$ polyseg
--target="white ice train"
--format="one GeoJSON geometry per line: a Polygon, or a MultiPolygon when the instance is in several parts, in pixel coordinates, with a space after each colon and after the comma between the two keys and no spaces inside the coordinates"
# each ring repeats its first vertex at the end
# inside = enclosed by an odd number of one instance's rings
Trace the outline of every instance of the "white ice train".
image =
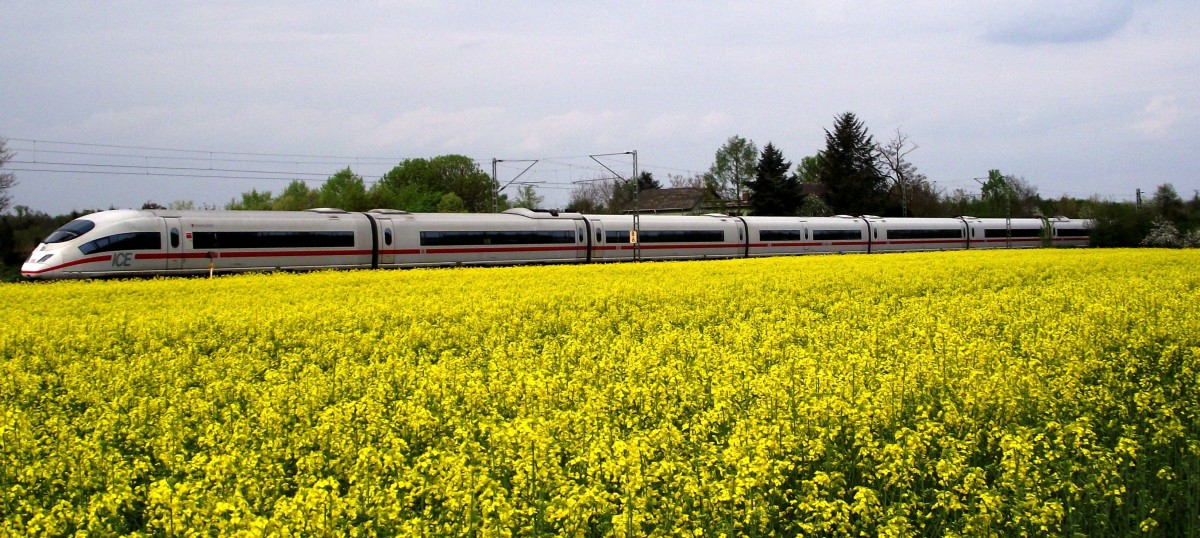
{"type": "Polygon", "coordinates": [[[380,268],[541,263],[586,263],[629,260],[710,259],[830,253],[910,251],[1088,245],[1089,221],[1068,219],[818,217],[690,216],[641,215],[636,235],[632,215],[600,215],[515,209],[496,214],[427,214],[388,210],[349,212],[330,208],[296,212],[121,210],[102,211],[71,221],[45,239],[22,267],[21,274],[30,279],[51,279],[126,276],[189,275],[251,271],[380,268]]]}

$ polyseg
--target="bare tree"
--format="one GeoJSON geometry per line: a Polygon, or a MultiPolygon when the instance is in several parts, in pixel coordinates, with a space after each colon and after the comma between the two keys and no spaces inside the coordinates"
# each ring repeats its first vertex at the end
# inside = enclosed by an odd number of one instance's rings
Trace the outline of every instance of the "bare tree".
{"type": "Polygon", "coordinates": [[[915,166],[907,160],[907,156],[920,147],[912,142],[907,134],[903,133],[897,127],[894,137],[885,144],[877,148],[884,168],[884,175],[892,184],[892,190],[899,195],[902,211],[902,216],[908,217],[909,200],[916,184],[928,182],[926,177],[917,171],[915,166]]]}
{"type": "MultiPolygon", "coordinates": [[[[15,176],[12,172],[0,172],[0,213],[6,211],[12,198],[7,192],[17,184],[15,176]]],[[[10,161],[14,155],[11,151],[7,149],[7,140],[0,137],[0,169],[2,169],[6,163],[10,161]]]]}
{"type": "Polygon", "coordinates": [[[1041,199],[1038,193],[1038,188],[1023,177],[1010,175],[1006,175],[1005,178],[1013,197],[1014,208],[1013,206],[1014,216],[1022,217],[1041,216],[1039,206],[1041,199]]]}
{"type": "Polygon", "coordinates": [[[609,177],[598,177],[591,180],[585,180],[577,182],[572,190],[570,200],[566,208],[583,213],[602,213],[609,212],[616,186],[614,180],[609,177]]]}
{"type": "Polygon", "coordinates": [[[669,183],[671,188],[704,188],[704,180],[703,176],[698,174],[690,176],[676,175],[668,174],[669,183]]]}
{"type": "Polygon", "coordinates": [[[990,169],[987,182],[981,184],[981,200],[992,216],[1019,217],[1041,216],[1039,208],[1040,198],[1037,193],[1037,188],[1022,177],[1010,175],[1004,175],[997,169],[990,169]]]}

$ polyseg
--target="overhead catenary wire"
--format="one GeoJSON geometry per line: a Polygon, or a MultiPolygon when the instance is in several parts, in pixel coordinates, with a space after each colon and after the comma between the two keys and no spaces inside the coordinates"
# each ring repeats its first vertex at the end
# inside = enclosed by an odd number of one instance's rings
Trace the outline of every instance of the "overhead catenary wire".
{"type": "MultiPolygon", "coordinates": [[[[306,183],[309,181],[316,181],[316,179],[308,179],[308,180],[286,177],[263,177],[216,175],[184,174],[163,172],[154,174],[155,177],[172,178],[188,178],[211,179],[236,180],[263,180],[286,181],[301,181],[306,183]]],[[[123,176],[138,175],[127,172],[113,171],[84,171],[83,173],[94,175],[118,175],[123,176]]],[[[39,172],[52,172],[79,173],[79,171],[70,170],[33,169],[17,168],[10,168],[14,171],[39,172]]]]}
{"type": "MultiPolygon", "coordinates": [[[[390,157],[210,150],[138,145],[108,144],[27,138],[6,138],[13,143],[9,149],[23,158],[8,162],[19,167],[9,169],[17,172],[106,176],[147,176],[219,180],[318,181],[326,179],[336,171],[320,167],[346,167],[373,183],[389,170],[411,157],[390,157]],[[51,155],[57,157],[51,160],[42,158],[51,155]]],[[[532,174],[542,182],[537,188],[551,190],[570,190],[581,175],[606,173],[603,167],[584,162],[590,155],[563,155],[536,159],[555,166],[537,169],[532,174]]],[[[647,164],[642,169],[679,171],[697,173],[687,169],[647,164]]],[[[508,169],[518,168],[499,161],[498,166],[508,169]]],[[[482,160],[471,159],[482,167],[482,160]]]]}
{"type": "MultiPolygon", "coordinates": [[[[91,163],[87,164],[64,162],[38,162],[14,160],[9,162],[31,166],[59,166],[81,168],[94,168],[109,169],[96,171],[72,169],[64,170],[59,170],[44,168],[38,168],[12,169],[30,171],[99,173],[103,172],[111,174],[135,174],[139,173],[148,174],[150,170],[162,171],[155,175],[182,175],[187,176],[191,174],[176,174],[180,172],[208,172],[231,173],[266,174],[297,176],[312,176],[323,179],[328,177],[328,174],[295,171],[287,172],[281,172],[257,170],[214,168],[180,167],[91,163]],[[121,171],[112,169],[127,169],[121,171]]],[[[216,176],[197,175],[193,177],[217,177],[216,176]]]]}
{"type": "MultiPolygon", "coordinates": [[[[231,151],[203,150],[127,145],[104,144],[17,138],[5,138],[9,141],[27,142],[36,145],[31,151],[48,151],[36,147],[37,144],[48,144],[73,146],[107,148],[146,151],[155,151],[185,153],[210,156],[221,155],[300,158],[319,159],[332,159],[339,163],[348,160],[357,160],[398,161],[408,157],[375,157],[353,156],[321,155],[231,151]]],[[[114,156],[118,155],[142,157],[142,155],[109,154],[114,156]]],[[[266,162],[279,162],[290,163],[294,161],[263,161],[266,162]]],[[[18,148],[9,148],[15,151],[18,148]]]]}
{"type": "MultiPolygon", "coordinates": [[[[281,182],[301,181],[307,184],[323,182],[342,168],[349,168],[371,186],[396,165],[414,157],[392,157],[206,150],[6,137],[8,149],[19,157],[9,161],[6,170],[21,173],[106,177],[131,177],[220,181],[258,181],[281,182]]],[[[588,155],[562,155],[537,159],[540,165],[529,174],[539,191],[571,192],[587,182],[615,180],[602,165],[590,160],[588,155]]],[[[1080,199],[1095,198],[1111,201],[1135,201],[1135,193],[1088,193],[1058,190],[1041,193],[1043,200],[1053,200],[1063,197],[1080,199]]],[[[696,170],[653,164],[639,164],[641,169],[656,172],[679,172],[696,177],[704,173],[696,170]]],[[[949,187],[972,186],[972,180],[947,179],[934,182],[949,187]]],[[[500,161],[499,166],[508,170],[520,168],[513,162],[512,166],[500,161]]],[[[481,166],[481,160],[471,159],[481,166]]]]}

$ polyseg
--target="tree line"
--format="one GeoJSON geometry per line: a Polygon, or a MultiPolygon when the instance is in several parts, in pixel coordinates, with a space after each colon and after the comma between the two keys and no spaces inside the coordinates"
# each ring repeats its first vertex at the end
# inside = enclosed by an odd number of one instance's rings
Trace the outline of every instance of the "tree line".
{"type": "Polygon", "coordinates": [[[225,209],[238,210],[278,210],[291,211],[322,207],[332,207],[352,211],[365,211],[376,208],[390,208],[416,212],[488,212],[510,204],[506,196],[496,197],[496,183],[471,159],[462,155],[445,155],[426,159],[405,159],[368,188],[363,178],[347,168],[335,173],[319,187],[311,188],[304,181],[295,180],[275,196],[269,191],[250,190],[228,204],[225,209]]]}
{"type": "Polygon", "coordinates": [[[832,130],[825,129],[825,148],[793,165],[772,142],[759,150],[753,142],[739,136],[731,137],[717,150],[710,170],[689,183],[704,188],[709,198],[744,201],[744,205],[724,203],[725,207],[744,207],[749,214],[781,216],[827,216],[840,214],[915,217],[938,217],[1029,218],[1061,216],[1093,220],[1092,245],[1108,247],[1200,247],[1200,191],[1186,202],[1170,183],[1159,185],[1149,200],[1134,203],[1103,200],[1098,197],[1045,199],[1039,195],[1037,187],[1023,178],[1002,174],[998,169],[990,169],[986,178],[975,178],[982,184],[979,195],[960,188],[950,192],[941,191],[907,157],[919,147],[898,129],[888,142],[877,143],[863,122],[850,111],[836,117],[832,130]]]}
{"type": "Polygon", "coordinates": [[[716,151],[712,167],[701,177],[703,186],[717,197],[745,200],[747,212],[758,215],[789,216],[825,216],[837,214],[913,217],[944,217],[964,215],[983,217],[1027,217],[1058,208],[1038,198],[1036,188],[1021,178],[1001,174],[998,170],[990,170],[986,183],[982,183],[982,196],[976,196],[961,189],[946,193],[937,188],[907,157],[919,147],[906,134],[897,129],[893,138],[883,143],[877,142],[862,121],[852,111],[836,116],[832,130],[825,129],[825,147],[813,155],[803,157],[795,167],[772,142],[759,151],[753,142],[739,136],[732,137],[716,151]]]}
{"type": "MultiPolygon", "coordinates": [[[[899,130],[885,143],[876,142],[863,122],[850,111],[837,116],[831,130],[825,128],[825,148],[801,159],[794,167],[770,141],[760,151],[753,141],[734,135],[717,150],[708,172],[691,176],[667,175],[665,188],[688,187],[702,193],[704,211],[790,216],[869,215],[921,217],[1024,217],[1060,216],[1093,219],[1092,245],[1115,247],[1200,247],[1200,193],[1185,201],[1171,184],[1161,184],[1144,203],[1072,198],[1043,199],[1029,181],[991,169],[978,194],[959,189],[947,193],[939,189],[907,159],[918,146],[899,130]]],[[[224,207],[233,210],[300,210],[318,207],[334,207],[352,211],[388,208],[417,212],[493,212],[515,207],[538,208],[544,200],[532,185],[522,185],[512,199],[498,192],[499,185],[471,159],[462,155],[446,155],[404,160],[370,186],[349,168],[340,170],[316,188],[296,179],[279,192],[250,190],[224,207]]],[[[91,210],[53,216],[19,205],[9,212],[16,176],[2,168],[13,156],[4,139],[0,141],[0,278],[12,279],[24,258],[51,231],[91,210]]],[[[665,186],[648,171],[630,179],[601,178],[582,182],[574,189],[566,209],[587,213],[621,213],[633,209],[636,194],[665,186]]],[[[193,203],[180,201],[165,206],[174,209],[193,209],[193,203]]],[[[166,208],[149,200],[142,208],[166,208]]]]}

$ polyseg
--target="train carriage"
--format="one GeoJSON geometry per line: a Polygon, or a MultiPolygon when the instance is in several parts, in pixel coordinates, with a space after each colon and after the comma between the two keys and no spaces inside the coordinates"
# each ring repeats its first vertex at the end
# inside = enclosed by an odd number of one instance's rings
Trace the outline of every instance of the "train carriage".
{"type": "Polygon", "coordinates": [[[1051,245],[1055,247],[1084,247],[1088,245],[1091,225],[1085,220],[1055,217],[1047,220],[1049,227],[1051,245]]]}
{"type": "Polygon", "coordinates": [[[974,249],[1001,248],[1034,248],[1042,246],[1044,233],[1044,223],[1042,219],[1028,218],[982,218],[962,217],[968,227],[969,248],[974,249]]]}
{"type": "Polygon", "coordinates": [[[892,218],[864,217],[870,229],[871,252],[910,251],[954,250],[967,248],[967,225],[962,219],[946,218],[892,218]]]}
{"type": "MultiPolygon", "coordinates": [[[[373,249],[370,221],[361,214],[332,209],[318,209],[301,212],[210,212],[200,211],[179,213],[159,212],[171,234],[177,229],[182,233],[179,251],[166,253],[170,269],[186,273],[205,272],[211,265],[215,271],[302,270],[369,267],[373,249]]],[[[171,235],[171,245],[175,246],[175,237],[171,235]]]]}
{"type": "Polygon", "coordinates": [[[84,278],[109,274],[118,271],[124,274],[151,274],[166,270],[165,258],[159,256],[163,251],[165,229],[163,221],[145,212],[129,210],[115,210],[90,215],[71,221],[45,238],[22,268],[22,275],[32,278],[84,278]]]}
{"type": "Polygon", "coordinates": [[[637,245],[633,241],[633,215],[587,215],[587,219],[593,227],[592,261],[611,261],[634,260],[636,248],[640,258],[648,260],[698,259],[744,257],[746,244],[745,227],[740,218],[722,215],[684,216],[639,215],[637,245]]]}
{"type": "Polygon", "coordinates": [[[511,209],[499,214],[417,214],[397,213],[372,215],[378,219],[385,219],[395,235],[395,245],[384,245],[387,258],[379,264],[384,267],[405,267],[439,265],[479,265],[525,263],[575,263],[588,261],[587,223],[581,214],[511,209]]]}
{"type": "Polygon", "coordinates": [[[223,272],[278,269],[297,270],[362,267],[369,262],[372,250],[367,219],[361,215],[339,211],[278,212],[260,211],[232,212],[188,211],[114,210],[95,213],[72,221],[47,238],[22,269],[23,274],[32,277],[48,274],[64,277],[106,276],[114,273],[132,276],[166,274],[199,274],[211,270],[223,272]]]}
{"type": "Polygon", "coordinates": [[[834,253],[867,252],[869,248],[867,223],[862,219],[846,216],[836,217],[747,217],[746,220],[750,239],[749,256],[766,256],[793,255],[815,253],[834,253]]]}

